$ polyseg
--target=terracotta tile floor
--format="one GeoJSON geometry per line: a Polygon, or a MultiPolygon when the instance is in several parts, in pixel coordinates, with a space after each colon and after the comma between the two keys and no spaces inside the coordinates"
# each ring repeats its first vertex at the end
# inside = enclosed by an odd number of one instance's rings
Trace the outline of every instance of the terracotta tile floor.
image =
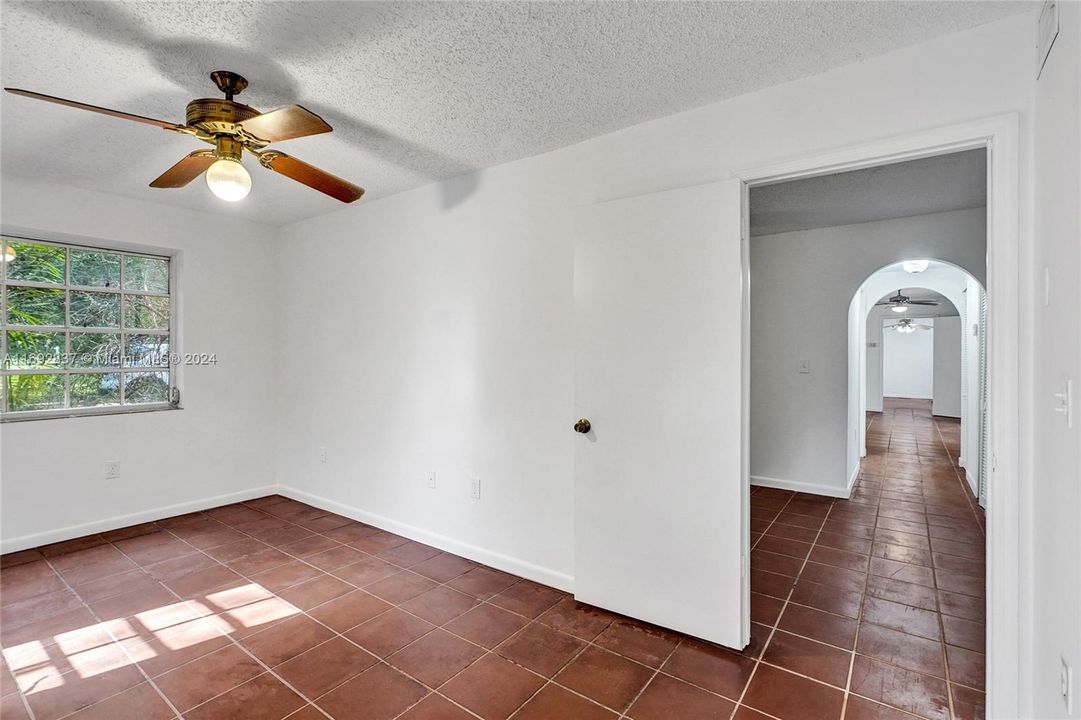
{"type": "MultiPolygon", "coordinates": [[[[762,488],[752,490],[752,649],[744,653],[761,659],[739,702],[776,718],[839,718],[886,720],[916,717],[935,719],[983,718],[985,677],[984,616],[984,516],[956,467],[961,432],[958,420],[931,417],[929,401],[887,400],[884,413],[869,414],[868,449],[852,499],[843,501],[762,488]]],[[[735,717],[762,717],[750,712],[735,717]]]]}
{"type": "Polygon", "coordinates": [[[932,420],[925,409],[896,408],[872,419],[869,435],[870,458],[850,502],[756,488],[752,494],[752,646],[736,653],[582,605],[562,593],[294,501],[275,496],[4,556],[0,579],[3,658],[0,713],[5,720],[208,718],[410,720],[514,720],[631,718],[635,720],[905,718],[980,717],[983,703],[983,560],[981,520],[954,471],[958,423],[932,420]]]}

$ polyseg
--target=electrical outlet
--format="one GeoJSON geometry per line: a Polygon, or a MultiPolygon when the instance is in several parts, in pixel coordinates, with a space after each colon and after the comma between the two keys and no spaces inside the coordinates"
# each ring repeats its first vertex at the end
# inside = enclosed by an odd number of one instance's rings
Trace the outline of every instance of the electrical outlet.
{"type": "Polygon", "coordinates": [[[109,480],[112,479],[118,479],[120,476],[120,461],[105,461],[105,479],[109,480]]]}
{"type": "Polygon", "coordinates": [[[325,446],[319,446],[319,461],[325,464],[327,461],[327,450],[325,446]]]}
{"type": "Polygon", "coordinates": [[[472,499],[479,500],[481,492],[481,484],[479,476],[472,476],[471,479],[470,492],[470,496],[472,499]]]}
{"type": "Polygon", "coordinates": [[[435,489],[436,487],[436,473],[433,471],[428,473],[427,478],[427,484],[428,488],[435,489]]]}
{"type": "Polygon", "coordinates": [[[1064,657],[1060,657],[1061,665],[1061,692],[1068,716],[1073,714],[1073,684],[1072,667],[1069,665],[1064,657]]]}

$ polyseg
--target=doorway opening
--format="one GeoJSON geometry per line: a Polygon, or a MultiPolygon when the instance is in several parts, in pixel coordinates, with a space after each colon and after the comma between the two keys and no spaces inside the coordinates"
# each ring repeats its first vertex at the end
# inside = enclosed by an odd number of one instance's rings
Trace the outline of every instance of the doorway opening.
{"type": "MultiPolygon", "coordinates": [[[[1006,281],[1005,263],[1016,253],[1016,238],[1000,214],[1017,203],[1006,182],[1013,155],[990,153],[991,138],[965,136],[974,129],[956,128],[942,134],[954,139],[943,144],[912,138],[743,173],[751,187],[747,197],[745,333],[749,349],[744,389],[750,484],[751,606],[785,590],[779,617],[763,636],[767,656],[775,637],[785,641],[815,612],[849,619],[854,631],[852,640],[836,638],[856,658],[846,682],[847,692],[889,707],[918,715],[941,712],[960,717],[991,703],[985,693],[1013,662],[1008,649],[1016,630],[1002,610],[1016,603],[1016,590],[999,584],[1017,556],[1017,537],[1000,502],[1016,495],[1016,472],[991,485],[982,503],[1000,512],[985,524],[975,501],[987,448],[1014,455],[1011,437],[988,432],[995,417],[1001,432],[1010,423],[999,413],[1017,399],[1004,377],[986,371],[1006,372],[1009,348],[1001,343],[1016,334],[1016,288],[1006,281]],[[932,334],[937,323],[958,345],[951,366],[957,398],[942,396],[935,414],[934,342],[924,343],[930,381],[920,390],[890,389],[908,399],[886,399],[879,370],[876,418],[868,427],[868,336],[932,334]],[[897,296],[941,303],[942,316],[912,314],[903,325],[924,324],[928,329],[896,330],[900,318],[881,318],[868,330],[873,308],[897,296]],[[917,667],[891,644],[937,643],[940,661],[917,667]],[[892,696],[862,678],[904,677],[904,685],[928,691],[892,696]],[[971,310],[967,297],[976,299],[976,355],[961,357],[971,310]],[[985,548],[997,548],[991,533],[997,528],[1001,572],[988,571],[985,548]],[[950,271],[961,272],[961,284],[944,289],[928,279],[950,271]],[[901,267],[904,260],[940,257],[914,273],[901,267]],[[921,616],[924,629],[891,621],[890,617],[921,616]],[[989,287],[997,314],[987,318],[983,287],[989,287]],[[991,395],[979,377],[995,378],[1004,391],[991,395]],[[774,226],[761,222],[761,210],[774,202],[774,226]],[[848,604],[839,602],[836,590],[851,594],[848,604]],[[793,552],[804,555],[794,565],[784,558],[793,552]],[[982,431],[974,443],[967,436],[974,427],[982,431]],[[905,275],[885,280],[888,270],[905,275]],[[962,198],[967,187],[978,197],[962,198]],[[979,399],[977,413],[967,407],[979,399]]],[[[1008,681],[998,687],[997,713],[1008,712],[1015,698],[1008,681]]],[[[1014,126],[1004,122],[999,136],[1000,151],[1014,126]]]]}
{"type": "Polygon", "coordinates": [[[986,508],[989,476],[988,437],[989,386],[986,381],[986,294],[981,283],[969,271],[940,260],[914,259],[886,266],[871,274],[854,294],[848,311],[856,317],[849,330],[857,335],[849,340],[849,386],[858,388],[854,397],[850,394],[849,437],[857,438],[856,447],[849,446],[849,462],[858,464],[864,473],[878,474],[882,458],[868,459],[868,432],[877,417],[890,408],[906,407],[936,419],[939,429],[948,429],[950,457],[980,508],[986,508]]]}

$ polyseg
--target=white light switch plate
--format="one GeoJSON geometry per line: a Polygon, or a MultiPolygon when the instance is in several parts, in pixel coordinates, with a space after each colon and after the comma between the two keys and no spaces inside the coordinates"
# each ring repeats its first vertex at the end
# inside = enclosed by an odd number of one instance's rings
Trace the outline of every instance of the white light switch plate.
{"type": "Polygon", "coordinates": [[[1063,392],[1053,394],[1057,402],[1054,411],[1064,414],[1067,426],[1072,428],[1073,420],[1073,395],[1072,380],[1067,380],[1065,384],[1063,392]]]}

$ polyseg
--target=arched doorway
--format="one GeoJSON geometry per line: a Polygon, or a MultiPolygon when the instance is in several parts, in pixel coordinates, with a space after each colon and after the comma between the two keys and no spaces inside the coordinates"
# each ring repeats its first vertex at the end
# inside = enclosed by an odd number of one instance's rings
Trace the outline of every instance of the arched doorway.
{"type": "MultiPolygon", "coordinates": [[[[944,317],[937,329],[939,345],[935,352],[940,359],[959,361],[956,368],[958,397],[955,404],[943,388],[933,414],[959,418],[961,426],[956,461],[979,504],[985,508],[988,472],[987,447],[988,408],[985,349],[986,304],[984,287],[972,274],[953,264],[937,260],[918,260],[888,265],[871,274],[854,294],[849,310],[849,412],[848,455],[850,468],[859,468],[867,452],[867,413],[882,412],[884,343],[897,320],[944,317]],[[942,347],[952,347],[956,343],[958,358],[943,354],[942,347]],[[899,295],[905,302],[889,302],[899,295]]],[[[918,332],[931,321],[911,323],[912,329],[918,332]]],[[[940,382],[954,382],[945,370],[940,382]]]]}

